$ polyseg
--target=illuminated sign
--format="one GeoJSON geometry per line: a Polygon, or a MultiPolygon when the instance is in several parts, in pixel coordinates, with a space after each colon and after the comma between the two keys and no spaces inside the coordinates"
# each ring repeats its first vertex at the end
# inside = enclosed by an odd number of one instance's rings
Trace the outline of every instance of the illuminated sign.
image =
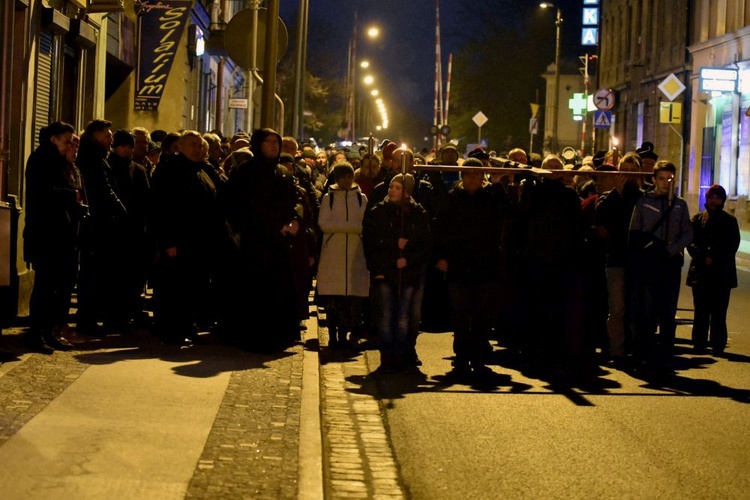
{"type": "Polygon", "coordinates": [[[589,46],[593,45],[597,45],[598,41],[598,28],[588,28],[586,27],[582,29],[581,45],[589,46]]]}
{"type": "Polygon", "coordinates": [[[700,68],[699,90],[705,92],[737,92],[738,84],[739,79],[738,70],[734,69],[718,68],[700,68]]]}
{"type": "Polygon", "coordinates": [[[598,26],[599,23],[598,8],[583,8],[583,17],[582,24],[585,26],[598,26]]]}
{"type": "Polygon", "coordinates": [[[581,45],[586,46],[593,46],[598,45],[599,8],[599,0],[583,0],[582,21],[581,45]]]}
{"type": "Polygon", "coordinates": [[[138,17],[138,29],[139,37],[134,110],[156,110],[160,102],[193,2],[193,0],[143,0],[140,4],[140,13],[138,17]]]}

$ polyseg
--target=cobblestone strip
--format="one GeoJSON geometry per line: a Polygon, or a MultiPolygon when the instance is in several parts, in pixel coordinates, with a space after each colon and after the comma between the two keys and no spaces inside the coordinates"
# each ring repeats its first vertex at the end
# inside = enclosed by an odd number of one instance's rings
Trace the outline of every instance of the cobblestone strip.
{"type": "Polygon", "coordinates": [[[226,498],[281,499],[296,498],[298,486],[298,465],[301,387],[302,383],[302,347],[298,345],[287,350],[284,356],[257,356],[263,367],[233,372],[225,395],[188,488],[186,497],[207,499],[226,498]]]}
{"type": "Polygon", "coordinates": [[[49,356],[32,354],[6,372],[0,379],[0,447],[27,423],[82,375],[89,365],[77,361],[73,352],[57,352],[49,356]]]}
{"type": "MultiPolygon", "coordinates": [[[[323,418],[323,427],[325,459],[326,496],[333,499],[344,498],[362,498],[395,499],[406,498],[405,491],[386,430],[379,403],[372,395],[357,393],[358,386],[346,379],[352,377],[360,379],[370,374],[364,354],[351,359],[337,361],[329,357],[321,366],[323,418]]],[[[326,328],[321,327],[318,334],[322,344],[327,345],[328,333],[326,328]]]]}

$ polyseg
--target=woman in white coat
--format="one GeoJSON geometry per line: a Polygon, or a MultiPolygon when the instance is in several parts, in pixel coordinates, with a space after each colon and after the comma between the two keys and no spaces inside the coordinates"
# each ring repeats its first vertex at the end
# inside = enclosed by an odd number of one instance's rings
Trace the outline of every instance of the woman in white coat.
{"type": "Polygon", "coordinates": [[[325,307],[329,332],[329,346],[334,349],[348,346],[347,333],[362,327],[362,306],[363,298],[369,296],[369,275],[366,264],[362,241],[362,223],[368,200],[355,183],[353,166],[345,161],[335,164],[332,171],[335,182],[322,198],[318,220],[319,227],[323,234],[321,252],[317,276],[317,293],[325,307]]]}

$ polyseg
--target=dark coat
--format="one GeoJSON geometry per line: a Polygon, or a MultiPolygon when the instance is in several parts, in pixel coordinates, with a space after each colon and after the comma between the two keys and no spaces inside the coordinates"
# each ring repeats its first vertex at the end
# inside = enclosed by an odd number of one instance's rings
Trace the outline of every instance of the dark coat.
{"type": "Polygon", "coordinates": [[[464,284],[480,284],[501,280],[505,274],[502,241],[505,214],[510,206],[503,185],[487,183],[478,192],[471,194],[464,190],[460,183],[448,195],[446,209],[438,213],[433,225],[435,233],[435,258],[448,260],[447,280],[464,284]]]}
{"type": "Polygon", "coordinates": [[[281,144],[281,139],[275,132],[265,129],[254,132],[251,141],[254,156],[233,168],[220,194],[221,202],[229,223],[239,242],[236,268],[232,277],[234,291],[230,307],[230,325],[237,339],[251,348],[268,349],[278,348],[299,337],[299,313],[293,254],[294,236],[282,234],[281,229],[295,219],[300,225],[298,236],[304,238],[304,208],[294,178],[285,174],[285,169],[278,164],[278,158],[264,158],[261,149],[263,140],[270,135],[275,135],[281,144]],[[248,314],[251,307],[259,314],[248,314]]]}
{"type": "Polygon", "coordinates": [[[709,214],[705,211],[699,213],[692,218],[691,223],[693,231],[693,238],[687,249],[691,259],[686,281],[688,286],[705,285],[712,285],[722,287],[734,288],[738,286],[735,256],[740,244],[740,233],[737,219],[723,210],[717,210],[709,214]],[[712,262],[711,266],[706,265],[706,258],[711,258],[712,262]]]}
{"type": "Polygon", "coordinates": [[[209,258],[214,255],[218,245],[217,238],[222,232],[222,219],[218,209],[216,187],[205,170],[212,167],[199,162],[193,162],[180,153],[166,158],[159,165],[152,176],[151,193],[152,203],[150,232],[153,236],[160,251],[175,247],[184,255],[187,251],[189,257],[198,257],[209,258]]]}
{"type": "Polygon", "coordinates": [[[613,190],[603,193],[596,204],[595,215],[595,225],[606,228],[606,266],[611,267],[625,267],[628,259],[628,241],[629,227],[635,205],[644,192],[636,186],[626,185],[623,193],[613,190]]]}
{"type": "Polygon", "coordinates": [[[128,213],[115,191],[116,181],[113,171],[107,160],[108,153],[90,137],[85,134],[81,138],[80,147],[76,163],[82,175],[86,191],[87,200],[90,208],[92,232],[95,237],[108,227],[116,219],[123,217],[128,213]]]}
{"type": "Polygon", "coordinates": [[[406,285],[418,286],[421,280],[421,276],[432,250],[432,237],[429,217],[425,209],[410,198],[402,206],[386,200],[381,201],[366,212],[363,222],[363,241],[368,270],[372,281],[380,274],[390,284],[396,286],[400,283],[406,285]],[[396,263],[401,254],[397,244],[400,236],[409,240],[403,253],[408,265],[399,272],[396,263]]]}
{"type": "Polygon", "coordinates": [[[24,259],[28,262],[34,262],[39,258],[62,247],[69,247],[76,244],[78,223],[84,214],[84,209],[77,201],[77,188],[69,174],[76,168],[68,163],[53,143],[40,145],[29,157],[26,169],[25,225],[23,234],[24,242],[24,259]]]}

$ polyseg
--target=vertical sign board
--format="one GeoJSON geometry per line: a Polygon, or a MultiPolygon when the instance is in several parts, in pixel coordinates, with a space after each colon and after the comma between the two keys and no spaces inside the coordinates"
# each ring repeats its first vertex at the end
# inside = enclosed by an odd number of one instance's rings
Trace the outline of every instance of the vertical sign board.
{"type": "Polygon", "coordinates": [[[583,0],[583,13],[582,22],[581,45],[586,46],[594,46],[598,44],[599,6],[599,0],[583,0]]]}
{"type": "Polygon", "coordinates": [[[136,70],[136,82],[134,110],[156,110],[160,102],[170,70],[179,46],[180,40],[194,0],[143,0],[140,5],[141,10],[138,19],[138,58],[136,70]]]}

